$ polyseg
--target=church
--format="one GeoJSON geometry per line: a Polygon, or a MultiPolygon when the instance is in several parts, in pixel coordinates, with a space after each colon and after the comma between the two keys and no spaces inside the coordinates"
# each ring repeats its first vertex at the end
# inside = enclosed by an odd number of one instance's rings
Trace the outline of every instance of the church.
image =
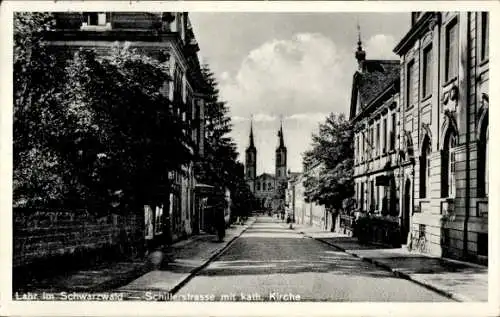
{"type": "Polygon", "coordinates": [[[262,210],[277,212],[284,212],[285,208],[285,197],[287,182],[287,149],[284,144],[283,127],[281,123],[278,133],[278,145],[275,154],[275,174],[263,173],[257,176],[256,173],[256,164],[257,150],[254,144],[253,125],[251,122],[249,140],[249,145],[246,150],[245,165],[245,179],[251,191],[255,196],[258,202],[258,206],[262,210]]]}

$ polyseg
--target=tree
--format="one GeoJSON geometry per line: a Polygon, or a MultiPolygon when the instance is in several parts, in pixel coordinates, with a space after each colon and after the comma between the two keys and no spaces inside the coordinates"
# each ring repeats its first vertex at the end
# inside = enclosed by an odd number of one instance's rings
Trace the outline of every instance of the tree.
{"type": "Polygon", "coordinates": [[[13,161],[14,169],[13,174],[14,206],[48,204],[61,198],[68,189],[68,184],[63,181],[67,175],[68,165],[48,143],[52,132],[61,127],[54,124],[58,117],[57,108],[59,93],[62,86],[61,75],[64,71],[64,65],[58,62],[43,43],[43,31],[50,29],[54,22],[52,15],[47,13],[16,12],[14,16],[13,83],[14,90],[13,121],[13,161]]]}
{"type": "Polygon", "coordinates": [[[350,198],[354,194],[353,173],[353,130],[350,122],[346,120],[344,114],[336,115],[332,112],[327,118],[325,122],[319,125],[319,133],[312,136],[312,149],[305,152],[303,159],[304,166],[306,167],[304,184],[305,188],[305,195],[307,200],[317,202],[332,211],[337,211],[342,208],[342,203],[344,199],[350,198]]]}
{"type": "Polygon", "coordinates": [[[49,14],[33,13],[16,13],[14,27],[14,205],[35,206],[60,205],[105,211],[118,192],[129,203],[139,203],[162,198],[159,194],[169,187],[168,171],[184,172],[184,167],[193,160],[191,140],[185,125],[175,114],[175,109],[181,105],[172,104],[160,92],[165,81],[170,79],[165,65],[126,47],[114,46],[107,55],[99,56],[92,50],[81,50],[69,59],[64,53],[51,51],[43,42],[43,31],[49,29],[53,20],[49,14]]]}
{"type": "Polygon", "coordinates": [[[205,154],[203,159],[197,164],[196,173],[198,180],[212,185],[221,190],[225,187],[230,189],[232,196],[234,214],[237,215],[248,213],[249,202],[253,201],[252,195],[244,179],[244,169],[242,164],[237,161],[238,155],[235,142],[229,135],[232,130],[231,120],[226,102],[220,100],[218,86],[218,84],[208,65],[203,65],[202,70],[204,80],[207,84],[207,98],[205,104],[205,154]]]}

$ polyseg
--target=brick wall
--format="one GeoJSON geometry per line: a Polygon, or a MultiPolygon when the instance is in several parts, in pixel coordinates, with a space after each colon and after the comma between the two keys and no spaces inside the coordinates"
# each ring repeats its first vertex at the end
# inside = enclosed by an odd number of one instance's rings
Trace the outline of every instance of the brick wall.
{"type": "Polygon", "coordinates": [[[121,229],[125,229],[128,234],[132,234],[136,229],[143,230],[143,226],[139,219],[136,215],[124,216],[113,215],[97,218],[83,210],[74,211],[64,210],[20,209],[15,208],[13,212],[13,266],[17,267],[58,256],[70,255],[78,252],[95,250],[116,244],[121,229]]]}

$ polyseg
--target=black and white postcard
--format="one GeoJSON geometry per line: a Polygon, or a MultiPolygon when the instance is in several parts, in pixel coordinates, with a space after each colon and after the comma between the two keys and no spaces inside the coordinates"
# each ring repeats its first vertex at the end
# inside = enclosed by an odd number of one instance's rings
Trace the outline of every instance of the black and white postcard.
{"type": "Polygon", "coordinates": [[[2,4],[2,233],[2,282],[0,311],[2,315],[136,315],[258,315],[363,315],[384,314],[425,316],[498,315],[498,189],[494,124],[489,124],[491,98],[498,100],[497,59],[498,2],[264,1],[257,2],[8,1],[2,4]]]}

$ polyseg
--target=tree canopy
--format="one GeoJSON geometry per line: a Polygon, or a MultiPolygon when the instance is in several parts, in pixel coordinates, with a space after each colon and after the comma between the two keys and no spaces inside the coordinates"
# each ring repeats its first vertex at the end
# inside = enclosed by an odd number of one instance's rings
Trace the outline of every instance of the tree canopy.
{"type": "Polygon", "coordinates": [[[327,117],[325,122],[320,124],[318,133],[312,135],[312,148],[304,153],[303,161],[305,168],[305,176],[304,183],[306,199],[325,206],[330,209],[338,209],[342,208],[342,203],[344,199],[350,198],[354,194],[353,173],[353,130],[350,123],[343,114],[337,115],[332,113],[327,117]]]}
{"type": "Polygon", "coordinates": [[[234,141],[229,135],[232,130],[232,126],[228,107],[226,102],[220,100],[218,86],[218,84],[213,73],[210,69],[208,65],[203,65],[202,70],[205,81],[208,85],[205,107],[205,153],[204,157],[197,166],[197,179],[202,182],[212,185],[221,190],[227,186],[231,191],[233,206],[233,210],[235,214],[244,214],[250,211],[253,196],[244,179],[244,165],[237,161],[238,155],[236,145],[234,141]]]}
{"type": "Polygon", "coordinates": [[[183,167],[192,160],[191,140],[186,126],[175,113],[175,106],[160,91],[165,82],[170,80],[166,65],[128,48],[115,45],[107,54],[98,56],[93,50],[80,50],[68,58],[48,49],[43,43],[41,32],[50,26],[50,16],[33,13],[16,13],[15,18],[15,43],[14,79],[15,83],[14,122],[14,204],[26,206],[59,204],[83,207],[103,206],[116,198],[115,193],[119,192],[128,200],[154,199],[159,188],[168,185],[167,171],[183,172],[183,167]]]}

